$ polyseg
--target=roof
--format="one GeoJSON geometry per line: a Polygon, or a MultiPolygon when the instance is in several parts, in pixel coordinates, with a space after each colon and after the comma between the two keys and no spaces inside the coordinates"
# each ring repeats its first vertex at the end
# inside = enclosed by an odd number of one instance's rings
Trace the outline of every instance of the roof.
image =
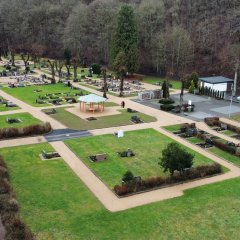
{"type": "Polygon", "coordinates": [[[87,95],[79,97],[79,99],[81,102],[90,103],[96,103],[105,102],[107,99],[103,97],[99,96],[95,94],[91,94],[87,95]]]}
{"type": "Polygon", "coordinates": [[[213,77],[209,77],[199,78],[201,81],[206,82],[212,84],[228,83],[233,83],[234,81],[234,80],[221,76],[215,76],[213,77]]]}

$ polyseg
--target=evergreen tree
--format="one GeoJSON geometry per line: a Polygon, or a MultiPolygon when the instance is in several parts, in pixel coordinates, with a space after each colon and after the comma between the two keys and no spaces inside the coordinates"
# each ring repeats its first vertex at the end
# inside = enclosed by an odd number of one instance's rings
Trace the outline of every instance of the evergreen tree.
{"type": "Polygon", "coordinates": [[[169,86],[168,81],[165,80],[162,85],[162,90],[163,98],[169,98],[169,86]]]}
{"type": "Polygon", "coordinates": [[[112,65],[114,64],[115,60],[120,52],[124,52],[124,53],[126,57],[126,63],[124,64],[129,72],[132,73],[138,70],[139,65],[139,61],[138,38],[138,34],[137,23],[136,23],[134,11],[132,7],[128,5],[123,5],[120,10],[118,17],[117,26],[115,30],[115,33],[112,40],[111,53],[111,61],[112,65]]]}

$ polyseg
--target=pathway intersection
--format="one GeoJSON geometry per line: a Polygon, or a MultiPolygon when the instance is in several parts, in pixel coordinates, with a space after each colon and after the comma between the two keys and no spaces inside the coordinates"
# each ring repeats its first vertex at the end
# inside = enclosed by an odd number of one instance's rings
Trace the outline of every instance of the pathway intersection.
{"type": "MultiPolygon", "coordinates": [[[[30,137],[0,141],[0,148],[11,147],[25,145],[36,144],[48,141],[52,146],[61,156],[66,163],[73,171],[84,183],[107,209],[112,212],[120,211],[150,203],[183,195],[185,190],[196,187],[233,178],[240,176],[240,168],[212,154],[197,146],[192,144],[160,127],[164,126],[189,122],[194,122],[194,121],[156,109],[151,108],[133,101],[129,98],[124,98],[126,107],[131,108],[148,115],[155,117],[158,121],[154,122],[117,127],[91,130],[87,131],[77,131],[69,129],[61,123],[42,112],[45,108],[34,107],[0,90],[0,96],[17,104],[22,109],[18,110],[5,112],[5,114],[24,112],[27,112],[42,121],[49,122],[52,126],[54,131],[44,137],[30,137]],[[146,129],[147,128],[152,128],[158,131],[196,151],[229,169],[227,173],[212,177],[189,182],[166,188],[151,191],[123,198],[118,198],[65,144],[64,144],[63,140],[73,138],[95,135],[112,134],[119,130],[130,131],[142,129],[146,129]]],[[[217,133],[201,122],[196,122],[197,127],[222,138],[228,141],[230,140],[233,142],[238,143],[240,142],[220,133],[217,133]]],[[[119,104],[123,100],[120,98],[112,95],[108,95],[109,101],[119,104]]],[[[99,95],[99,91],[84,86],[80,86],[83,89],[99,95]]],[[[71,83],[75,86],[79,87],[78,83],[71,83]]]]}

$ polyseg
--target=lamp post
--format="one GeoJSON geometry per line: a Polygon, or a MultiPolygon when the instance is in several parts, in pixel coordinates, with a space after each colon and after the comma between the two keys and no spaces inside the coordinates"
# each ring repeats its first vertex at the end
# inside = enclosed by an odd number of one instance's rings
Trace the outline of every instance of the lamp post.
{"type": "Polygon", "coordinates": [[[233,97],[234,86],[232,83],[231,88],[231,99],[229,109],[229,119],[231,116],[231,111],[232,107],[233,97]]]}

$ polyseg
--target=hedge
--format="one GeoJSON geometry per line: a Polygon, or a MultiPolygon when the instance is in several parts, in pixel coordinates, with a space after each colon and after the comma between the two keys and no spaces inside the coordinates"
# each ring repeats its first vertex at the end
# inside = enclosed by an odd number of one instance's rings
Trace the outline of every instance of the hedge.
{"type": "Polygon", "coordinates": [[[32,232],[31,231],[20,218],[19,210],[20,208],[18,202],[15,198],[15,194],[12,187],[10,183],[7,165],[6,164],[2,156],[0,156],[0,215],[3,226],[5,230],[5,239],[10,240],[14,240],[18,239],[25,240],[34,240],[35,238],[32,232]]]}
{"type": "Polygon", "coordinates": [[[163,104],[165,105],[160,105],[160,109],[164,111],[168,111],[167,112],[172,110],[176,107],[174,105],[170,104],[163,104]]]}
{"type": "Polygon", "coordinates": [[[21,128],[11,128],[13,127],[7,128],[1,128],[0,131],[0,139],[4,139],[18,137],[30,136],[35,135],[39,135],[47,133],[51,131],[52,129],[50,123],[46,122],[47,123],[38,124],[25,127],[21,128]]]}
{"type": "Polygon", "coordinates": [[[163,98],[159,100],[159,103],[162,104],[172,104],[176,102],[172,99],[170,98],[169,98],[163,98]]]}
{"type": "Polygon", "coordinates": [[[188,169],[186,169],[184,173],[176,172],[173,176],[163,177],[152,177],[133,183],[119,185],[115,185],[113,191],[119,196],[129,195],[130,194],[148,190],[153,188],[160,187],[168,186],[169,185],[183,182],[189,180],[211,176],[213,175],[222,173],[222,168],[220,164],[216,163],[209,165],[203,165],[188,169]]]}

